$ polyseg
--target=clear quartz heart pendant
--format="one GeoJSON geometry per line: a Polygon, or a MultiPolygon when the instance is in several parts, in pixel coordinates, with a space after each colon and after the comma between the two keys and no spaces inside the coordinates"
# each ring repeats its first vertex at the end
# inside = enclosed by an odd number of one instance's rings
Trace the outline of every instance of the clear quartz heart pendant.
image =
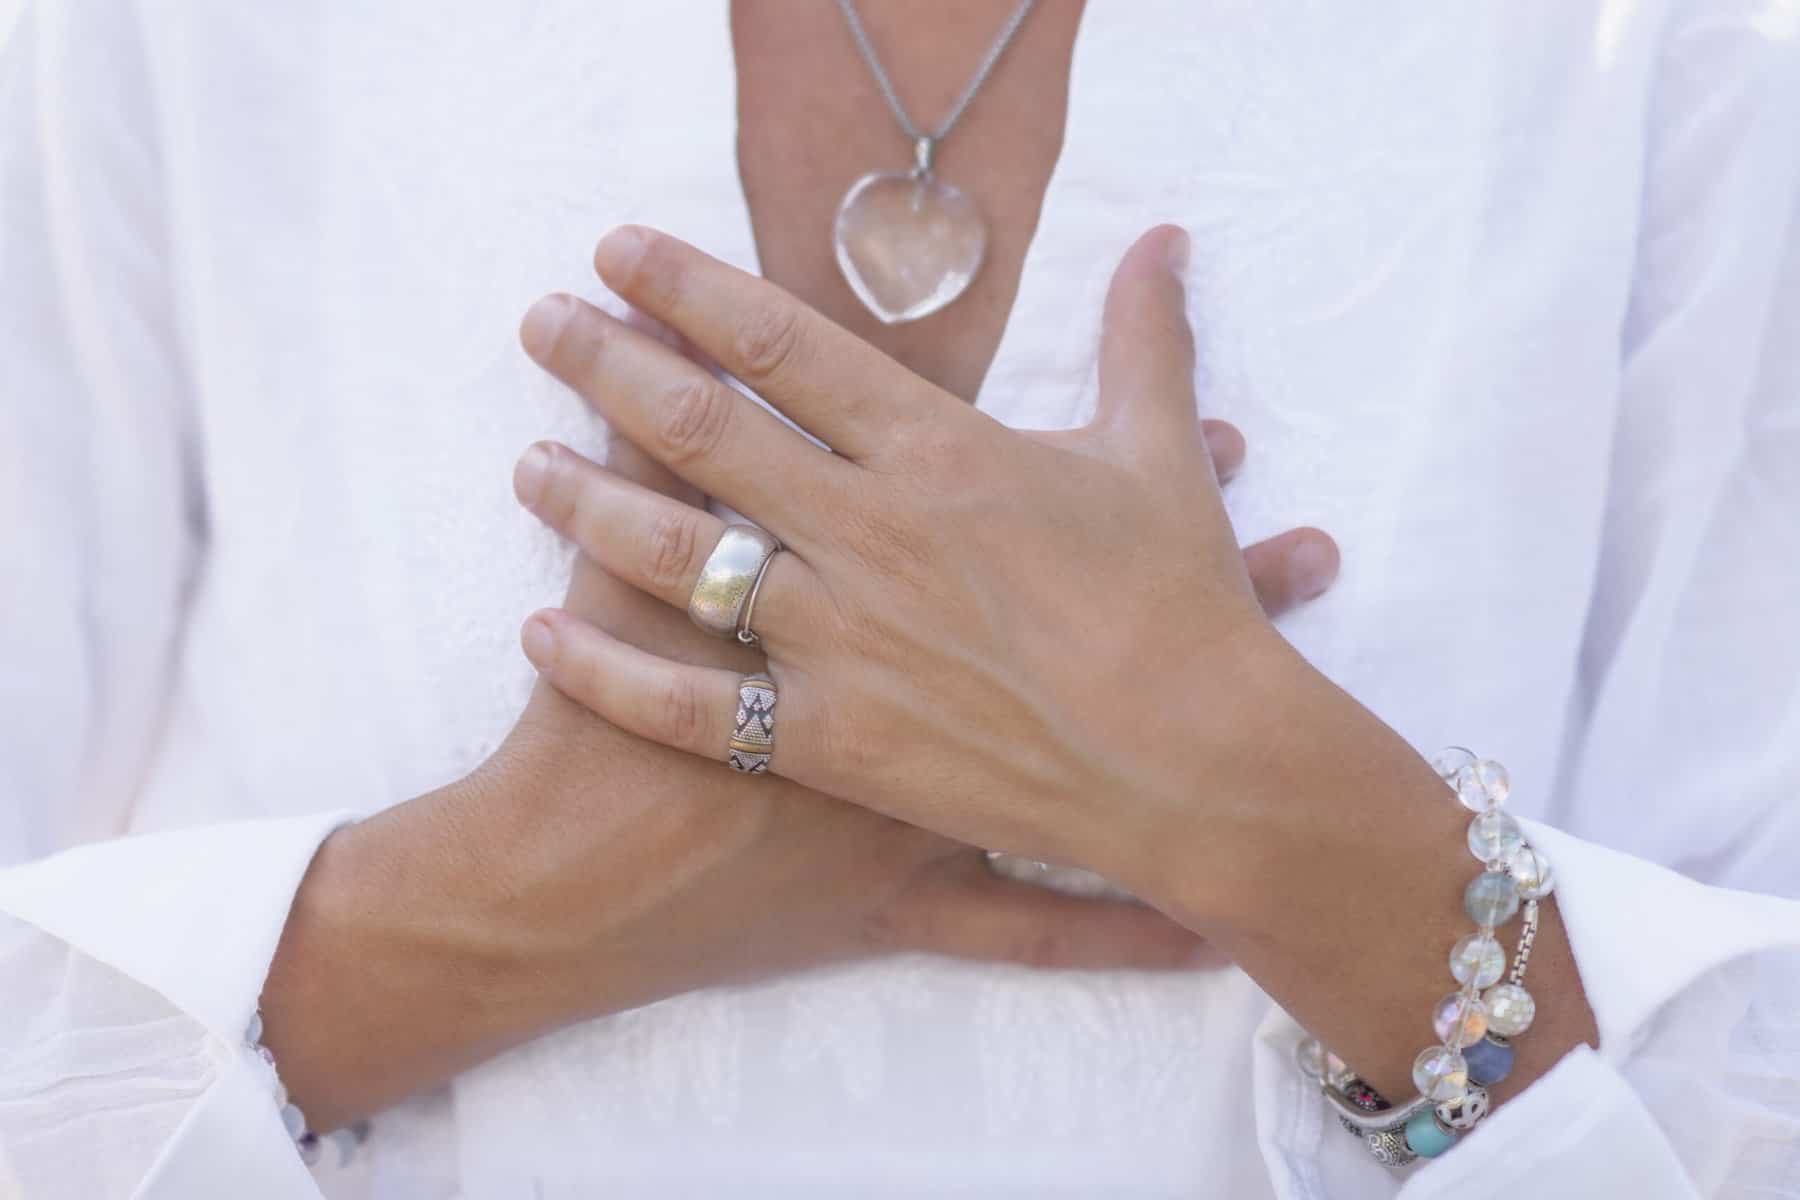
{"type": "Polygon", "coordinates": [[[847,192],[837,211],[834,234],[835,255],[848,284],[866,307],[884,323],[895,324],[919,319],[946,307],[966,290],[983,262],[987,238],[986,224],[975,202],[959,189],[930,173],[928,146],[919,150],[920,166],[914,170],[873,172],[858,179],[847,192]]]}

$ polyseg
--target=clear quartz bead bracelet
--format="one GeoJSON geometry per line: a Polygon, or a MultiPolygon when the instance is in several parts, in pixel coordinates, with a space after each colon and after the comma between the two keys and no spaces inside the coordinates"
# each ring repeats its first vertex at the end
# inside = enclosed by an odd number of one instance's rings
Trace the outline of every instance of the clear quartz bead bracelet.
{"type": "Polygon", "coordinates": [[[1547,856],[1529,844],[1518,821],[1504,810],[1511,784],[1504,766],[1456,746],[1434,758],[1433,766],[1457,799],[1474,814],[1467,832],[1467,847],[1482,868],[1464,890],[1464,909],[1476,928],[1452,946],[1447,965],[1456,988],[1433,1006],[1430,1025],[1436,1041],[1419,1052],[1411,1068],[1416,1097],[1395,1107],[1314,1038],[1307,1037],[1296,1048],[1297,1068],[1320,1089],[1345,1129],[1360,1138],[1375,1159],[1395,1168],[1443,1154],[1490,1111],[1488,1088],[1511,1073],[1514,1056],[1511,1040],[1529,1030],[1538,1007],[1524,981],[1539,922],[1539,905],[1554,889],[1554,874],[1547,856]],[[1510,965],[1497,933],[1522,912],[1520,931],[1510,965]]]}

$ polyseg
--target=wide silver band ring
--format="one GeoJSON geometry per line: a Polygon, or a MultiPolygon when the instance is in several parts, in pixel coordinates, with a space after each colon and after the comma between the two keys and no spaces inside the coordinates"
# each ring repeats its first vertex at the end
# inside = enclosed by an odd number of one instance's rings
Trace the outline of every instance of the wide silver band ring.
{"type": "Polygon", "coordinates": [[[766,675],[755,674],[744,677],[740,684],[740,702],[736,711],[734,732],[731,738],[726,761],[733,769],[744,773],[759,774],[768,772],[774,745],[774,712],[778,697],[775,683],[766,675]]]}
{"type": "Polygon", "coordinates": [[[779,541],[762,529],[746,524],[735,524],[727,527],[703,567],[690,596],[688,607],[689,616],[697,626],[719,637],[732,638],[748,627],[745,612],[750,596],[759,583],[768,561],[781,547],[779,541]]]}

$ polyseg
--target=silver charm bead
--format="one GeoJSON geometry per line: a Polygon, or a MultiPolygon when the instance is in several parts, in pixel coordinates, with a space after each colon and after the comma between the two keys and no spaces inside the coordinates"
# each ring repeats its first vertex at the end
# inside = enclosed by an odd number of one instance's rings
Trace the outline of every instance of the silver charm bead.
{"type": "Polygon", "coordinates": [[[1393,1167],[1407,1166],[1418,1158],[1406,1144],[1403,1131],[1389,1131],[1370,1132],[1363,1135],[1365,1146],[1372,1157],[1385,1165],[1393,1167]]]}
{"type": "Polygon", "coordinates": [[[1487,1114],[1490,1108],[1490,1100],[1486,1087],[1473,1083],[1461,1099],[1440,1103],[1434,1107],[1437,1118],[1445,1125],[1460,1132],[1471,1128],[1487,1114]]]}

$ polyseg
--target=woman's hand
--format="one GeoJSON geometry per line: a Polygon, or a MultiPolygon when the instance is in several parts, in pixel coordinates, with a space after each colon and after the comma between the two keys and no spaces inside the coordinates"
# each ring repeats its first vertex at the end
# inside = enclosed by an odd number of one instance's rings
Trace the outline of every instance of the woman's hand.
{"type": "MultiPolygon", "coordinates": [[[[1097,419],[1086,429],[1045,434],[1011,431],[912,374],[779,291],[668,238],[627,227],[607,237],[596,256],[603,279],[626,300],[666,323],[838,452],[828,455],[684,357],[584,304],[554,296],[533,309],[523,333],[528,350],[625,433],[689,480],[760,522],[786,544],[768,569],[754,617],[780,690],[773,771],[963,840],[1097,869],[1131,887],[1145,886],[1137,851],[1217,784],[1221,758],[1269,703],[1269,669],[1285,647],[1262,608],[1288,602],[1307,553],[1322,567],[1301,594],[1323,590],[1336,550],[1317,531],[1295,531],[1243,555],[1224,513],[1193,391],[1193,354],[1180,281],[1185,234],[1155,230],[1124,261],[1107,304],[1097,419]]],[[[741,670],[677,663],[554,611],[528,623],[527,652],[554,683],[622,727],[709,759],[721,758],[733,728],[741,670]]],[[[572,454],[538,447],[520,463],[520,496],[610,570],[676,609],[683,606],[723,523],[589,466],[572,454]]]]}
{"type": "MultiPolygon", "coordinates": [[[[657,956],[681,963],[692,977],[646,981],[665,994],[723,981],[759,977],[847,958],[907,951],[1063,968],[1166,968],[1192,964],[1203,946],[1191,933],[1144,906],[1072,898],[993,877],[977,849],[783,780],[773,788],[596,722],[593,715],[544,682],[536,691],[521,722],[520,740],[556,745],[554,769],[592,791],[593,780],[630,770],[639,782],[630,794],[603,797],[615,814],[640,814],[657,825],[659,845],[631,836],[593,851],[604,861],[631,860],[653,878],[621,899],[633,912],[629,942],[657,945],[657,956]]],[[[675,611],[623,584],[583,556],[575,566],[566,608],[618,638],[680,662],[747,672],[764,669],[762,654],[705,635],[675,611]]],[[[611,473],[690,507],[704,498],[625,440],[614,437],[607,453],[611,473]]]]}
{"type": "MultiPolygon", "coordinates": [[[[1045,434],[1008,430],[913,375],[780,292],[668,238],[628,227],[606,237],[596,254],[601,277],[632,305],[657,317],[838,452],[828,455],[690,362],[572,299],[551,297],[533,309],[522,332],[529,351],[655,457],[776,534],[789,548],[772,559],[754,615],[779,691],[773,770],[963,840],[1094,868],[1204,933],[1286,1009],[1388,1095],[1405,1095],[1428,1004],[1447,987],[1444,951],[1467,926],[1457,898],[1468,878],[1462,813],[1432,769],[1401,737],[1300,658],[1265,618],[1222,505],[1195,410],[1193,351],[1181,284],[1185,235],[1165,228],[1143,237],[1120,265],[1106,304],[1097,417],[1086,429],[1045,434]]],[[[531,657],[562,690],[626,728],[705,758],[718,758],[734,726],[738,672],[673,662],[552,611],[526,625],[531,657]]],[[[722,525],[558,453],[522,462],[520,493],[615,573],[672,606],[681,606],[722,525]]],[[[1554,904],[1545,914],[1532,959],[1536,993],[1558,997],[1538,1019],[1502,1092],[1528,1083],[1594,1028],[1554,904]]]]}
{"type": "MultiPolygon", "coordinates": [[[[1143,905],[1071,897],[993,876],[977,850],[787,781],[749,778],[620,731],[545,685],[540,685],[506,745],[470,778],[341,830],[323,846],[298,894],[263,996],[266,1034],[290,1091],[317,1128],[334,1128],[548,1029],[698,988],[865,956],[911,950],[1045,967],[1166,969],[1194,964],[1204,944],[1187,930],[1143,905]]],[[[686,618],[578,560],[566,611],[676,661],[746,671],[761,668],[760,655],[702,636],[686,618]]],[[[626,443],[613,444],[611,470],[660,497],[681,485],[626,443]]]]}

